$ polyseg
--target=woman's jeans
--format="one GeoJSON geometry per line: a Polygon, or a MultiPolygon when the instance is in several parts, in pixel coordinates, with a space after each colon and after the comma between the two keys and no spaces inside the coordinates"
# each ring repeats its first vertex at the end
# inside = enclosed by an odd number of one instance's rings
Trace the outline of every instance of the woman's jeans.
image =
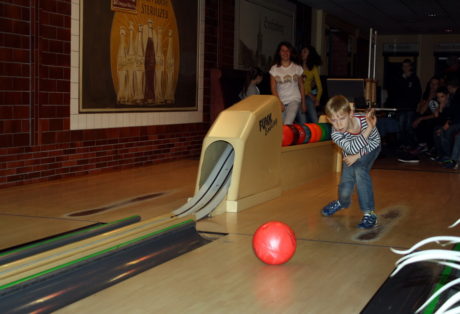
{"type": "Polygon", "coordinates": [[[372,181],[370,174],[370,171],[374,163],[380,152],[381,148],[380,145],[378,148],[360,158],[352,165],[348,167],[343,161],[342,173],[339,188],[339,201],[343,208],[350,207],[352,194],[356,184],[360,206],[361,211],[366,212],[371,211],[375,209],[373,188],[372,181]]]}
{"type": "Polygon", "coordinates": [[[297,115],[295,119],[296,123],[300,124],[309,123],[317,123],[318,121],[317,113],[314,101],[313,100],[310,96],[305,96],[305,103],[307,108],[307,112],[302,112],[301,108],[298,109],[297,115]]]}

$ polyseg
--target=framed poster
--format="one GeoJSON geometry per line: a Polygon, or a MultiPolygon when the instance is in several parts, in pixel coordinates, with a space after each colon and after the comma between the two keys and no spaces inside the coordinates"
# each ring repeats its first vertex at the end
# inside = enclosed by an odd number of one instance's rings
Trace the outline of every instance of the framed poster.
{"type": "Polygon", "coordinates": [[[112,0],[111,3],[111,7],[113,11],[126,11],[134,13],[136,13],[137,7],[137,0],[112,0]]]}
{"type": "Polygon", "coordinates": [[[264,70],[269,70],[272,64],[276,48],[281,41],[288,41],[295,45],[294,39],[296,10],[296,5],[287,1],[271,0],[236,0],[235,11],[235,38],[234,67],[238,69],[246,69],[252,66],[257,66],[264,70]]]}
{"type": "Polygon", "coordinates": [[[188,111],[197,110],[198,36],[197,32],[198,14],[198,1],[162,0],[121,0],[101,1],[83,0],[80,4],[80,69],[79,112],[126,112],[149,111],[188,111]]]}

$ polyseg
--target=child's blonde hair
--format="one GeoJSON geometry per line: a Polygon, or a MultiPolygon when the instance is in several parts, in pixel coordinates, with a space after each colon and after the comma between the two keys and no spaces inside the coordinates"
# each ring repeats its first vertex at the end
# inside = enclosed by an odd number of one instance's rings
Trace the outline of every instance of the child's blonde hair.
{"type": "Polygon", "coordinates": [[[325,112],[328,117],[332,117],[332,115],[343,112],[344,113],[349,114],[353,111],[353,107],[352,103],[350,103],[346,97],[342,95],[336,95],[329,99],[329,100],[326,104],[325,108],[325,112]]]}

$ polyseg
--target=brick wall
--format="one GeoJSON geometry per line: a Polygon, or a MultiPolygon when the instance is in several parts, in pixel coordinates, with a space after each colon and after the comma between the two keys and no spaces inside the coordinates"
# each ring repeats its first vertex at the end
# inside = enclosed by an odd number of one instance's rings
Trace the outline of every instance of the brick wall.
{"type": "Polygon", "coordinates": [[[11,0],[0,2],[0,188],[5,187],[72,176],[84,175],[187,158],[197,158],[200,153],[202,140],[209,126],[210,97],[209,84],[210,68],[230,64],[233,59],[233,41],[223,41],[223,35],[232,37],[234,14],[234,0],[206,0],[205,34],[204,123],[87,130],[70,130],[70,44],[71,0],[11,0]]]}
{"type": "Polygon", "coordinates": [[[30,30],[31,28],[32,9],[26,6],[28,1],[14,1],[14,4],[8,5],[2,2],[0,6],[0,93],[0,128],[1,132],[0,137],[0,142],[2,147],[22,146],[29,144],[31,127],[30,123],[31,95],[30,88],[31,82],[30,78],[32,73],[31,60],[32,55],[30,30]]]}

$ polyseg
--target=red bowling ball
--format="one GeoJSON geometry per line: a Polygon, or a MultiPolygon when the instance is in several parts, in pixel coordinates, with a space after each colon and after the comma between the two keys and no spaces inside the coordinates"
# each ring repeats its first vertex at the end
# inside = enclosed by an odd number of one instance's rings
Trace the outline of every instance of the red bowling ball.
{"type": "Polygon", "coordinates": [[[286,125],[290,128],[293,135],[293,139],[291,145],[296,145],[298,141],[299,137],[299,132],[297,128],[293,125],[292,124],[290,125],[286,125]]]}
{"type": "Polygon", "coordinates": [[[277,265],[285,263],[291,259],[295,252],[296,248],[296,239],[294,231],[289,226],[284,223],[276,221],[272,221],[264,224],[257,229],[253,237],[252,244],[255,255],[262,261],[267,264],[273,265],[277,265]]]}
{"type": "Polygon", "coordinates": [[[301,125],[297,124],[292,125],[298,130],[299,136],[297,141],[296,144],[303,144],[306,136],[305,130],[303,129],[301,125]]]}
{"type": "Polygon", "coordinates": [[[291,128],[287,125],[283,125],[282,128],[283,133],[282,140],[282,146],[289,146],[293,143],[294,137],[294,135],[291,128]]]}

